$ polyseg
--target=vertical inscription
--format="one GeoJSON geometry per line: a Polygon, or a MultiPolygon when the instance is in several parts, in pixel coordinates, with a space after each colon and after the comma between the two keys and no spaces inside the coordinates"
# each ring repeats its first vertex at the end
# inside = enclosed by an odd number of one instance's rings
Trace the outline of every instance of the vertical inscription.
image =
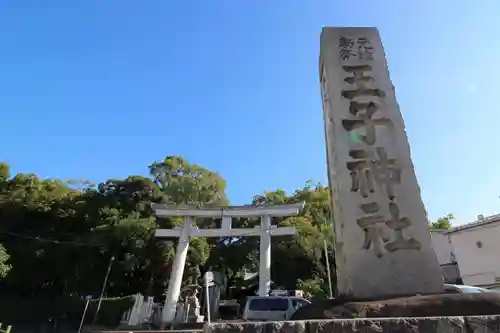
{"type": "Polygon", "coordinates": [[[374,183],[384,188],[389,199],[394,200],[395,196],[393,184],[399,184],[401,177],[401,170],[396,163],[396,159],[391,159],[387,158],[387,154],[384,147],[376,147],[377,157],[373,156],[366,150],[350,150],[350,155],[354,160],[346,163],[347,168],[350,172],[352,182],[351,191],[355,192],[359,191],[363,198],[367,198],[369,194],[375,191],[374,183]]]}
{"type": "Polygon", "coordinates": [[[345,61],[353,58],[358,60],[371,61],[373,60],[373,51],[374,49],[369,39],[365,37],[353,38],[343,37],[343,36],[339,38],[338,48],[339,46],[339,55],[341,60],[345,61]]]}
{"type": "Polygon", "coordinates": [[[353,49],[354,49],[354,41],[350,38],[340,37],[339,42],[340,55],[340,59],[344,61],[356,56],[353,49]]]}
{"type": "Polygon", "coordinates": [[[369,61],[373,60],[373,47],[369,39],[365,37],[361,37],[357,39],[357,44],[358,50],[359,60],[364,60],[369,61]]]}
{"type": "Polygon", "coordinates": [[[378,116],[381,106],[381,100],[387,95],[384,91],[376,87],[376,79],[372,73],[372,68],[368,62],[374,59],[373,54],[373,47],[369,39],[365,37],[349,38],[341,36],[339,40],[340,58],[342,62],[353,58],[367,63],[354,66],[350,65],[341,66],[346,75],[343,80],[348,87],[340,92],[342,97],[349,102],[349,111],[346,118],[342,120],[342,127],[350,134],[355,131],[362,131],[358,136],[361,146],[349,151],[351,160],[346,163],[351,179],[351,191],[360,193],[361,203],[359,207],[360,214],[356,224],[364,231],[364,240],[361,248],[367,250],[372,250],[377,257],[383,257],[384,250],[390,253],[400,250],[417,250],[421,249],[421,243],[413,237],[405,238],[404,230],[412,225],[412,221],[407,217],[401,215],[397,202],[395,187],[401,182],[401,169],[398,165],[397,160],[389,157],[385,147],[376,145],[377,139],[377,128],[381,126],[391,128],[393,124],[390,118],[378,116]],[[370,197],[377,191],[383,191],[387,200],[379,202],[370,197]],[[386,217],[381,211],[380,204],[387,205],[390,216],[386,217]]]}
{"type": "Polygon", "coordinates": [[[374,202],[362,204],[361,203],[360,207],[362,211],[365,215],[357,220],[357,225],[365,231],[365,237],[362,248],[368,251],[372,246],[374,254],[378,257],[382,257],[382,242],[385,243],[389,241],[390,239],[381,224],[385,222],[384,216],[378,213],[379,211],[379,207],[378,203],[374,202]]]}

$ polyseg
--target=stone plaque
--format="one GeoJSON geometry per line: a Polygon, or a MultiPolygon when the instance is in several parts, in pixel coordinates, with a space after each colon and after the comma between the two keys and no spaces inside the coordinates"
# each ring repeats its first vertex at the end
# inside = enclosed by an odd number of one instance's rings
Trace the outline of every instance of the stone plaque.
{"type": "Polygon", "coordinates": [[[332,193],[338,289],[339,295],[367,299],[389,296],[438,293],[443,291],[443,281],[437,257],[432,247],[425,208],[422,201],[410,154],[410,149],[402,117],[389,76],[387,64],[381,40],[376,28],[323,28],[321,37],[320,73],[326,141],[329,185],[332,193]]]}

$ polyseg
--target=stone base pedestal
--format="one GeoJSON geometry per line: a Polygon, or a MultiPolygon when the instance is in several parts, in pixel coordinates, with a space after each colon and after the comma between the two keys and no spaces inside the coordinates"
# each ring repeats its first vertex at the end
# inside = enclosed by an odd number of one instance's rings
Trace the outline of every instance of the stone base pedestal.
{"type": "Polygon", "coordinates": [[[492,293],[477,293],[475,294],[446,294],[408,297],[374,301],[353,301],[349,302],[338,300],[327,300],[315,302],[301,308],[292,316],[292,320],[323,319],[350,318],[372,318],[395,317],[439,317],[464,316],[500,315],[500,294],[492,293]]]}

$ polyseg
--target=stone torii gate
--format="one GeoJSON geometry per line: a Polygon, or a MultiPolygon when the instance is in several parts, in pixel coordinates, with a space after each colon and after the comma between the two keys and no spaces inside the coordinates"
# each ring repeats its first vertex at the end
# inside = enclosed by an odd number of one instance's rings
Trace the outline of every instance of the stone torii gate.
{"type": "Polygon", "coordinates": [[[189,244],[190,237],[241,237],[256,236],[260,237],[259,289],[259,296],[268,296],[270,288],[271,274],[271,236],[292,235],[297,231],[294,227],[278,227],[271,224],[271,218],[297,215],[304,205],[303,201],[302,203],[282,205],[240,206],[232,206],[213,208],[183,208],[171,205],[152,204],[156,217],[184,217],[184,226],[171,229],[157,229],[155,236],[161,238],[177,237],[179,239],[173,264],[162,315],[162,323],[172,323],[175,317],[176,309],[180,291],[189,244]],[[261,225],[253,228],[231,228],[232,217],[261,217],[261,225]],[[220,229],[199,229],[193,223],[195,217],[204,218],[222,218],[222,224],[220,229]]]}

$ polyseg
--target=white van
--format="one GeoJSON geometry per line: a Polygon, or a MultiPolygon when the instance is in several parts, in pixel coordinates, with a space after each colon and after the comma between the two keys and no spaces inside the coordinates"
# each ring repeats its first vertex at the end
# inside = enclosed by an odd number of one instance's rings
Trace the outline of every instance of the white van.
{"type": "Polygon", "coordinates": [[[266,297],[253,296],[248,297],[242,314],[242,319],[249,321],[274,321],[289,320],[294,312],[299,308],[310,303],[308,300],[298,297],[290,297],[270,296],[266,297]]]}

